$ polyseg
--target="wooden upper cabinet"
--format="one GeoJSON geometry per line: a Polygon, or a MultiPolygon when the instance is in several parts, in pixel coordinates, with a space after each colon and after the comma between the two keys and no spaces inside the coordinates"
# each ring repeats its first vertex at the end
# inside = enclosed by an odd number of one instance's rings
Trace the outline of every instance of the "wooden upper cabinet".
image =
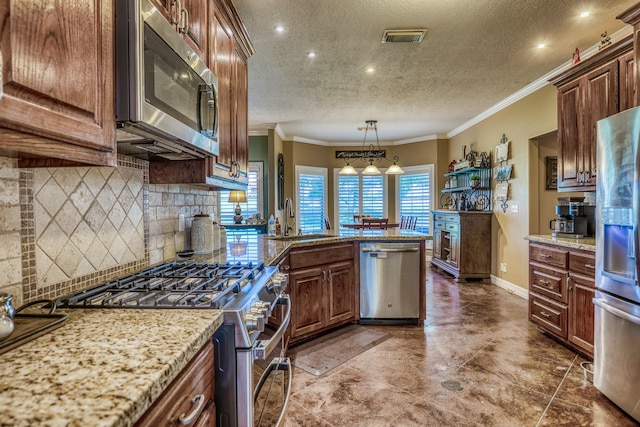
{"type": "MultiPolygon", "coordinates": [[[[59,159],[60,164],[72,164],[115,165],[114,60],[114,18],[113,1],[79,0],[50,7],[47,3],[22,0],[12,0],[0,2],[0,42],[2,86],[3,96],[0,100],[0,148],[3,154],[32,159],[20,165],[37,165],[40,158],[59,159]]],[[[55,165],[56,161],[49,161],[47,165],[55,165]]]]}
{"type": "Polygon", "coordinates": [[[629,75],[633,75],[632,36],[628,37],[577,64],[550,80],[558,89],[558,191],[595,191],[597,178],[597,164],[596,160],[597,138],[596,125],[597,121],[615,114],[631,103],[635,92],[635,85],[629,75]]]}
{"type": "Polygon", "coordinates": [[[207,27],[208,23],[207,8],[208,0],[148,0],[155,6],[178,33],[180,33],[193,50],[208,64],[207,51],[208,46],[207,27]]]}
{"type": "Polygon", "coordinates": [[[247,60],[253,52],[253,48],[243,25],[232,2],[228,0],[215,0],[210,6],[209,12],[210,22],[210,44],[211,66],[218,79],[219,99],[219,124],[218,137],[220,154],[216,158],[213,174],[218,178],[243,185],[247,184],[248,160],[248,73],[247,60]]]}

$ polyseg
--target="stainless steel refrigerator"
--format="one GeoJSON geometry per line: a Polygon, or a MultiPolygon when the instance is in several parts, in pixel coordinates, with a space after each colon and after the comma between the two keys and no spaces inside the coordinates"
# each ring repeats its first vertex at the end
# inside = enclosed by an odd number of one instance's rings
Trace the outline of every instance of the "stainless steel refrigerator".
{"type": "Polygon", "coordinates": [[[597,186],[596,273],[594,359],[594,385],[605,395],[636,420],[640,421],[640,306],[639,261],[640,247],[638,226],[640,217],[640,107],[636,107],[597,122],[597,186]]]}

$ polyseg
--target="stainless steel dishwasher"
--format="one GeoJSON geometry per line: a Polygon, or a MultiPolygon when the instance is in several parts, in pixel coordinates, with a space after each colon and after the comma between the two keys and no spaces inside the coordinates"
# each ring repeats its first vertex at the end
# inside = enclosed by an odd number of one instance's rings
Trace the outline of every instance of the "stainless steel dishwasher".
{"type": "Polygon", "coordinates": [[[417,324],[419,320],[420,268],[420,242],[362,242],[360,246],[360,323],[371,324],[417,324]]]}

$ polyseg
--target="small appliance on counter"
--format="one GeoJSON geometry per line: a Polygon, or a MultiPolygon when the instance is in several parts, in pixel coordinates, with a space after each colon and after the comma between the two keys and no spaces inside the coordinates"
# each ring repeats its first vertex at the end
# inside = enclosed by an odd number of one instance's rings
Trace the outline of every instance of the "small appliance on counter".
{"type": "Polygon", "coordinates": [[[550,221],[550,229],[553,230],[552,237],[579,238],[591,237],[595,235],[595,206],[584,204],[584,197],[559,197],[555,210],[557,217],[550,221]]]}

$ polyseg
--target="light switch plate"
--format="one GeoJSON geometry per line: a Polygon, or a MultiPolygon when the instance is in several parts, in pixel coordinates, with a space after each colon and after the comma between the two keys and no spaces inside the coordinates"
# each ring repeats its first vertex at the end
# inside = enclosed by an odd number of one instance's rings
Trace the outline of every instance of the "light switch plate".
{"type": "Polygon", "coordinates": [[[519,211],[519,206],[517,204],[513,204],[512,206],[511,204],[511,213],[518,213],[519,211]]]}

